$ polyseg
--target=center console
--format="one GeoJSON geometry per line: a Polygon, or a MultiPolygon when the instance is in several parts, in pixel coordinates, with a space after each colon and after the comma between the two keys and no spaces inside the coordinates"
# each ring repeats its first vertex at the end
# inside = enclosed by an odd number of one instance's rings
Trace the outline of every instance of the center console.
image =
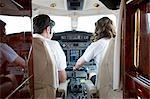
{"type": "Polygon", "coordinates": [[[88,77],[88,73],[92,72],[96,72],[96,66],[93,60],[92,60],[84,65],[83,67],[78,70],[74,71],[73,68],[73,67],[77,61],[83,54],[88,46],[91,44],[91,40],[90,39],[92,35],[92,33],[89,33],[81,31],[65,31],[67,32],[55,33],[53,39],[59,41],[60,44],[66,56],[67,60],[67,66],[66,70],[68,79],[70,79],[70,81],[68,85],[68,93],[67,98],[70,99],[86,99],[87,97],[87,95],[85,85],[85,81],[86,81],[88,77]]]}

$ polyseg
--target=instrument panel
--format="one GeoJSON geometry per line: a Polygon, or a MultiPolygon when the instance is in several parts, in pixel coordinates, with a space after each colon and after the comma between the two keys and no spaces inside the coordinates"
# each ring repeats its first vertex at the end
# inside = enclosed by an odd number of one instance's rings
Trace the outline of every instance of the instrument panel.
{"type": "MultiPolygon", "coordinates": [[[[53,39],[59,41],[60,44],[65,54],[67,59],[66,58],[67,62],[67,67],[69,68],[74,66],[76,62],[80,57],[81,56],[82,56],[87,47],[91,44],[91,40],[90,39],[92,35],[92,33],[90,33],[82,31],[64,31],[66,32],[55,33],[53,39]]],[[[85,68],[89,69],[88,70],[88,72],[95,72],[96,66],[93,60],[91,60],[91,61],[85,64],[85,68]]]]}

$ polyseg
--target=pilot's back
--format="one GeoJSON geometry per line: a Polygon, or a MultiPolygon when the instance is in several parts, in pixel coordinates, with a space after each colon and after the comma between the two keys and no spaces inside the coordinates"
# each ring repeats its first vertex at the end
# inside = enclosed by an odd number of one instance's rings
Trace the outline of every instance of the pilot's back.
{"type": "Polygon", "coordinates": [[[58,41],[47,39],[46,40],[46,41],[48,45],[48,46],[51,50],[53,52],[56,63],[57,68],[58,66],[58,71],[65,69],[67,67],[66,62],[66,58],[65,54],[58,41]]]}

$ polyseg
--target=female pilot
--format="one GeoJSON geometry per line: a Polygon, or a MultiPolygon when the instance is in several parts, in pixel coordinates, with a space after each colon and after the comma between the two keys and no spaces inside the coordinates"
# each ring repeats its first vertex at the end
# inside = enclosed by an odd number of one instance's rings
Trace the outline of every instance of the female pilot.
{"type": "MultiPolygon", "coordinates": [[[[108,17],[104,17],[100,19],[95,23],[95,33],[93,35],[93,39],[92,37],[93,43],[91,43],[85,51],[83,55],[78,59],[74,67],[74,70],[79,68],[83,66],[87,61],[88,63],[91,59],[95,59],[94,60],[96,64],[97,68],[98,71],[98,65],[101,64],[102,60],[103,53],[104,53],[107,48],[107,47],[109,43],[110,39],[115,37],[115,28],[114,28],[112,20],[111,21],[108,17]]],[[[89,80],[90,78],[95,85],[96,74],[95,73],[91,73],[90,75],[89,73],[89,80]]]]}

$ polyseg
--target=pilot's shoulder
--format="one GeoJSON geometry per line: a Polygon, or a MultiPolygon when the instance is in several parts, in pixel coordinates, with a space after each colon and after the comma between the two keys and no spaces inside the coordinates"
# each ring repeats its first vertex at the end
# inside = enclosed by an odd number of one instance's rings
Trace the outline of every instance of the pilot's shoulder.
{"type": "Polygon", "coordinates": [[[0,46],[0,48],[6,49],[10,49],[10,47],[5,43],[0,43],[1,48],[0,46]]]}
{"type": "Polygon", "coordinates": [[[57,46],[60,46],[59,42],[55,40],[49,40],[49,44],[57,46]]]}
{"type": "Polygon", "coordinates": [[[55,44],[59,44],[59,42],[55,40],[50,40],[51,42],[55,44]]]}

